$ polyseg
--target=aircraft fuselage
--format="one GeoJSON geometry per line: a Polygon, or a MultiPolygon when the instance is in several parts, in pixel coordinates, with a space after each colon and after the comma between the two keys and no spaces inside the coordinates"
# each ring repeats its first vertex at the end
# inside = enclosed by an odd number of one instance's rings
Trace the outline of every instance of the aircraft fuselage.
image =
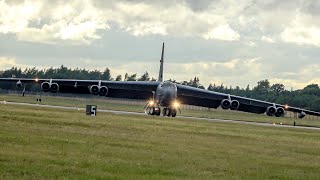
{"type": "Polygon", "coordinates": [[[159,84],[156,90],[155,95],[155,101],[161,106],[166,107],[170,107],[172,103],[176,100],[177,96],[177,87],[174,83],[170,82],[166,81],[168,82],[163,82],[159,84]]]}

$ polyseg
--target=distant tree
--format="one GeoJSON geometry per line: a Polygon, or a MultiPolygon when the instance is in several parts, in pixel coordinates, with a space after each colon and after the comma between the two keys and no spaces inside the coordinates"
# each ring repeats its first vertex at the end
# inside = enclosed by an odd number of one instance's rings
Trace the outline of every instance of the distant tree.
{"type": "Polygon", "coordinates": [[[181,84],[184,85],[188,85],[190,84],[186,81],[182,81],[181,84]]]}
{"type": "Polygon", "coordinates": [[[311,85],[307,85],[304,89],[319,89],[319,85],[317,84],[309,84],[311,85]]]}
{"type": "Polygon", "coordinates": [[[177,83],[177,81],[173,79],[169,79],[168,81],[173,83],[177,83]]]}
{"type": "Polygon", "coordinates": [[[224,92],[224,88],[225,90],[223,83],[221,85],[217,87],[217,90],[220,92],[224,92]]]}
{"type": "Polygon", "coordinates": [[[305,94],[317,96],[320,96],[320,89],[318,85],[319,84],[309,84],[311,85],[307,85],[306,87],[302,89],[302,93],[305,94]]]}
{"type": "Polygon", "coordinates": [[[206,88],[202,85],[199,85],[198,88],[200,89],[204,89],[206,88]]]}
{"type": "Polygon", "coordinates": [[[198,87],[199,85],[199,78],[195,76],[192,82],[192,78],[190,81],[189,85],[193,87],[198,87]]]}
{"type": "Polygon", "coordinates": [[[122,81],[122,76],[120,75],[118,75],[115,80],[118,81],[122,81]]]}
{"type": "Polygon", "coordinates": [[[245,91],[250,91],[250,87],[249,84],[248,84],[245,91]]]}
{"type": "Polygon", "coordinates": [[[211,91],[215,91],[214,90],[212,83],[210,83],[207,89],[207,90],[211,91]]]}
{"type": "Polygon", "coordinates": [[[100,71],[98,70],[92,70],[94,71],[90,71],[89,74],[89,79],[93,80],[96,79],[102,79],[101,76],[102,75],[100,71]]]}
{"type": "Polygon", "coordinates": [[[262,80],[257,83],[258,85],[253,88],[253,91],[257,93],[264,94],[268,93],[270,89],[270,82],[266,79],[267,80],[262,80]]]}
{"type": "Polygon", "coordinates": [[[316,98],[318,99],[314,99],[311,104],[310,107],[311,110],[319,111],[320,109],[320,98],[316,98]]]}
{"type": "Polygon", "coordinates": [[[137,75],[138,74],[134,74],[132,75],[127,77],[127,81],[137,81],[136,77],[137,75]]]}
{"type": "Polygon", "coordinates": [[[199,77],[196,77],[196,76],[188,82],[184,81],[180,84],[187,85],[193,87],[204,89],[205,89],[204,86],[203,87],[200,83],[199,77]]]}
{"type": "Polygon", "coordinates": [[[101,76],[102,81],[103,80],[108,80],[106,81],[112,80],[111,74],[109,68],[106,68],[102,75],[101,76]]]}
{"type": "Polygon", "coordinates": [[[278,94],[284,91],[285,90],[285,86],[283,84],[275,83],[277,84],[273,84],[270,88],[270,90],[276,93],[277,94],[278,94]]]}
{"type": "MultiPolygon", "coordinates": [[[[36,77],[38,73],[38,69],[37,71],[35,67],[31,68],[26,68],[23,73],[24,73],[24,76],[27,77],[36,77]]],[[[20,75],[17,76],[22,76],[22,75],[20,72],[20,75]]],[[[21,69],[18,71],[21,72],[21,71],[21,69]]]]}
{"type": "Polygon", "coordinates": [[[2,77],[9,78],[14,76],[17,77],[22,77],[22,74],[24,74],[21,70],[21,68],[18,69],[17,67],[12,67],[12,68],[7,70],[3,72],[2,77]]]}
{"type": "Polygon", "coordinates": [[[149,81],[150,79],[148,72],[146,72],[137,80],[140,81],[149,81]]]}

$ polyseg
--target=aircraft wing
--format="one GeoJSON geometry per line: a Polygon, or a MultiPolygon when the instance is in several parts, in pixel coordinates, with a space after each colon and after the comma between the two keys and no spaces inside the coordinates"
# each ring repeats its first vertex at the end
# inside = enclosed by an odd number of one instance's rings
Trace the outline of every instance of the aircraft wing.
{"type": "Polygon", "coordinates": [[[108,97],[128,98],[133,99],[152,99],[153,95],[153,91],[155,91],[159,83],[160,82],[149,82],[127,81],[112,81],[90,80],[66,79],[41,79],[19,78],[0,78],[0,82],[14,82],[18,84],[37,84],[41,85],[43,83],[50,83],[50,84],[54,83],[58,84],[59,92],[66,93],[77,93],[90,94],[90,87],[94,85],[107,87],[108,91],[108,97]]]}
{"type": "Polygon", "coordinates": [[[249,98],[232,95],[211,91],[201,89],[187,86],[183,85],[177,84],[178,100],[183,104],[187,104],[205,107],[213,108],[217,108],[221,105],[224,100],[238,101],[239,102],[238,106],[235,110],[241,111],[261,114],[267,112],[268,107],[274,107],[276,109],[280,107],[284,109],[282,110],[290,111],[298,113],[303,116],[306,114],[311,115],[320,116],[320,112],[317,112],[309,110],[293,107],[286,105],[277,104],[270,102],[263,101],[249,98]]]}
{"type": "MultiPolygon", "coordinates": [[[[277,116],[278,110],[294,112],[299,113],[299,117],[304,117],[306,114],[311,115],[320,116],[320,113],[313,111],[300,108],[263,101],[249,98],[232,95],[210,91],[187,86],[178,84],[176,84],[177,88],[177,97],[180,103],[212,108],[218,108],[220,105],[223,109],[223,104],[229,102],[232,104],[227,109],[237,110],[247,112],[262,114],[271,111],[270,113],[277,116]],[[233,103],[237,104],[233,107],[233,103]]],[[[57,84],[59,92],[68,93],[78,93],[93,94],[90,89],[94,86],[107,87],[107,97],[127,98],[134,99],[153,99],[153,94],[156,90],[160,82],[130,81],[112,81],[90,80],[64,79],[41,79],[19,78],[0,78],[0,82],[14,82],[21,86],[24,84],[44,84],[44,83],[57,84]]]]}

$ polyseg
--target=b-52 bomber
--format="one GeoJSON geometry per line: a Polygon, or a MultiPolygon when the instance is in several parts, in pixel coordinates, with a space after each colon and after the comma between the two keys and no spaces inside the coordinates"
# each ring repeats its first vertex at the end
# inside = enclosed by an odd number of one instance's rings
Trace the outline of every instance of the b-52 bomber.
{"type": "Polygon", "coordinates": [[[298,118],[303,118],[306,114],[311,115],[320,116],[320,112],[313,111],[264,101],[222,93],[205,90],[175,83],[163,80],[164,50],[164,44],[163,42],[160,64],[160,69],[158,79],[157,81],[144,82],[140,81],[115,81],[93,80],[63,79],[40,79],[36,78],[32,79],[26,78],[0,78],[0,82],[11,82],[16,83],[17,87],[21,87],[26,83],[34,83],[41,84],[41,91],[54,93],[58,92],[71,93],[83,93],[118,98],[143,99],[147,101],[145,108],[146,113],[150,115],[159,115],[175,117],[180,110],[179,108],[180,104],[185,104],[213,108],[217,108],[221,106],[222,109],[228,109],[241,111],[260,114],[264,113],[269,116],[282,117],[285,115],[285,111],[290,111],[298,113],[298,118]]]}

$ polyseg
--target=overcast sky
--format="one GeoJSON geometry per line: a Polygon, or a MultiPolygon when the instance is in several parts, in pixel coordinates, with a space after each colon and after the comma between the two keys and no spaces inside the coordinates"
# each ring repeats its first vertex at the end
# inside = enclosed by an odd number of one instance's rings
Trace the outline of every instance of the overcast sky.
{"type": "Polygon", "coordinates": [[[320,83],[320,0],[167,0],[73,0],[68,1],[62,0],[23,1],[19,0],[0,0],[0,69],[5,69],[14,66],[23,67],[35,67],[40,68],[65,66],[73,68],[77,67],[82,68],[103,70],[108,66],[111,70],[112,76],[137,73],[139,77],[147,70],[151,76],[157,78],[162,42],[165,42],[165,79],[189,80],[195,76],[199,77],[202,84],[207,87],[210,83],[221,84],[244,87],[249,83],[252,88],[258,80],[269,79],[271,83],[283,83],[287,89],[293,88],[297,89],[312,83],[320,83]]]}

